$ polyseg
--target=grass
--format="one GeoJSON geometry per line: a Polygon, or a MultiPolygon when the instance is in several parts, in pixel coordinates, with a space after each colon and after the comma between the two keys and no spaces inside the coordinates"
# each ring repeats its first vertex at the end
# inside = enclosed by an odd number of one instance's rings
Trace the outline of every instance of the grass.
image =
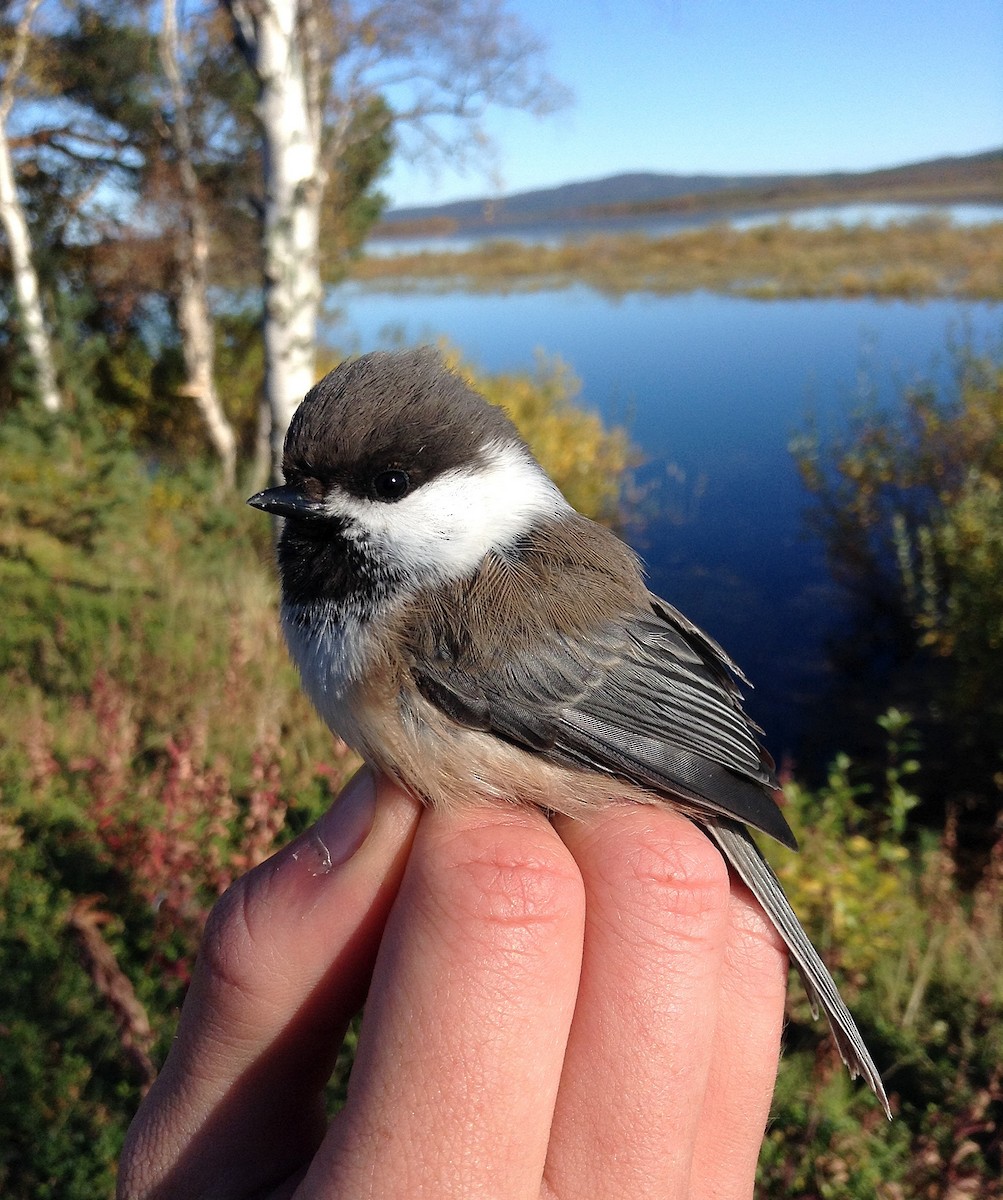
{"type": "Polygon", "coordinates": [[[874,296],[896,298],[944,297],[1003,300],[1003,223],[966,227],[938,218],[924,218],[883,227],[834,225],[821,229],[801,229],[787,222],[741,230],[722,224],[657,238],[632,233],[569,239],[555,246],[528,245],[516,240],[489,241],[465,252],[432,251],[362,259],[353,269],[353,279],[372,290],[513,292],[585,286],[613,296],[635,291],[666,294],[703,290],[765,299],[874,296]]]}

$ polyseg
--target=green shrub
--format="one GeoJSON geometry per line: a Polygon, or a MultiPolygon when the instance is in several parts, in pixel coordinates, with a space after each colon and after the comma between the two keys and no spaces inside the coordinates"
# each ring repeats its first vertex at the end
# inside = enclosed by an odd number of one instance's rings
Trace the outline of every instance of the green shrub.
{"type": "Polygon", "coordinates": [[[775,847],[766,849],[799,915],[832,969],[882,1072],[897,1118],[890,1127],[867,1089],[849,1080],[823,1023],[813,1021],[796,978],[789,1002],[788,1052],[782,1065],[771,1121],[760,1164],[760,1184],[763,1197],[946,1198],[961,1195],[1002,1196],[1000,1160],[1003,1128],[1003,838],[994,849],[989,869],[971,893],[960,887],[952,855],[952,837],[907,839],[907,815],[918,800],[909,788],[922,779],[913,730],[906,714],[892,710],[881,719],[889,750],[879,789],[843,755],[835,761],[826,784],[813,794],[791,783],[784,789],[803,850],[796,856],[775,847]]]}
{"type": "Polygon", "coordinates": [[[927,746],[923,812],[939,824],[952,804],[966,817],[965,847],[980,860],[998,817],[1003,789],[1003,617],[999,598],[1003,567],[1003,356],[961,350],[953,383],[939,390],[927,385],[907,389],[900,407],[889,411],[866,410],[856,415],[846,436],[825,447],[814,434],[797,440],[794,451],[802,477],[813,496],[812,521],[823,538],[836,575],[854,597],[861,617],[855,640],[871,658],[891,660],[884,693],[913,710],[927,746]]]}

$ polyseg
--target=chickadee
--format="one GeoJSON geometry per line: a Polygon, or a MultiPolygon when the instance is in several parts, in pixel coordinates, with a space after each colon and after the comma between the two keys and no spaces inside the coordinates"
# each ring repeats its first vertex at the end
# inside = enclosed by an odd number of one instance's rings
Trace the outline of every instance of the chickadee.
{"type": "Polygon", "coordinates": [[[339,366],[310,391],[292,419],[284,445],[285,484],[256,494],[247,503],[285,518],[278,544],[283,629],[307,693],[328,726],[367,761],[432,806],[446,806],[462,796],[534,804],[547,811],[574,815],[618,797],[677,807],[704,829],[755,896],[789,948],[816,1014],[823,1009],[849,1072],[862,1075],[891,1115],[879,1074],[838,990],[745,826],[763,831],[793,849],[797,842],[777,805],[774,763],[759,743],[734,681],[745,678],[721,647],[672,606],[648,592],[637,557],[612,533],[573,510],[533,456],[509,419],[447,369],[435,349],[370,354],[339,366]]]}

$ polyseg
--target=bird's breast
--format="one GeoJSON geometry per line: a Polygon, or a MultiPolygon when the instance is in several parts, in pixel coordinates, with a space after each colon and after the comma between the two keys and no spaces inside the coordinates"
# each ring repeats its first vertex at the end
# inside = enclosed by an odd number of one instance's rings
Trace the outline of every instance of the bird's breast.
{"type": "Polygon", "coordinates": [[[305,692],[329,727],[350,744],[349,728],[355,693],[372,668],[377,649],[367,621],[344,607],[328,601],[304,604],[285,603],[282,608],[282,627],[290,653],[299,671],[305,692]]]}

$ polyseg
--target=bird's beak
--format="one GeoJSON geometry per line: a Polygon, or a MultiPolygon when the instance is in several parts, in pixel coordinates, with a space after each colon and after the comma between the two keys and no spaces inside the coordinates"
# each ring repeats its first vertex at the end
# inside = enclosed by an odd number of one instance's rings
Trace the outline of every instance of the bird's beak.
{"type": "Polygon", "coordinates": [[[305,520],[324,520],[328,516],[321,501],[309,498],[295,488],[288,485],[282,485],[257,493],[247,500],[248,504],[260,510],[284,517],[305,520]]]}

